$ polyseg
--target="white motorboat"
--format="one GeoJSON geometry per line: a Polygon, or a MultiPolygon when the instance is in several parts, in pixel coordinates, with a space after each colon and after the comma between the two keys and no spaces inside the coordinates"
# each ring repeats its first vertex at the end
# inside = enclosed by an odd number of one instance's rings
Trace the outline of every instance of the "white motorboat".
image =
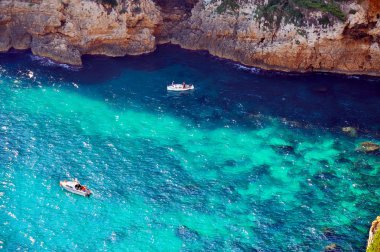
{"type": "Polygon", "coordinates": [[[77,179],[72,180],[74,181],[69,181],[63,180],[65,181],[60,181],[60,186],[64,189],[72,193],[77,194],[83,196],[89,196],[93,193],[85,186],[81,185],[77,179]]]}
{"type": "Polygon", "coordinates": [[[194,89],[194,85],[192,84],[184,84],[186,83],[181,84],[177,84],[173,82],[171,84],[167,86],[167,90],[170,91],[183,91],[192,90],[194,89]]]}

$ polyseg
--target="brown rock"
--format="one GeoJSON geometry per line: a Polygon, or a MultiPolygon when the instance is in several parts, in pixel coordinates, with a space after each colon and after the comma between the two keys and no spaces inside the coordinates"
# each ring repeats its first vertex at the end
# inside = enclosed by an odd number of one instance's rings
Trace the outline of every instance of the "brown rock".
{"type": "Polygon", "coordinates": [[[8,51],[11,47],[11,42],[10,37],[5,26],[0,25],[0,52],[4,52],[8,51]]]}
{"type": "Polygon", "coordinates": [[[261,21],[251,17],[251,13],[255,13],[258,1],[251,0],[244,2],[239,2],[241,8],[236,12],[227,12],[218,14],[216,10],[219,4],[216,0],[208,3],[201,1],[194,7],[191,17],[184,21],[179,25],[173,28],[171,42],[188,49],[195,49],[208,50],[211,54],[241,62],[247,65],[256,66],[268,69],[274,69],[286,71],[292,70],[304,72],[309,71],[316,71],[335,72],[351,74],[359,74],[380,75],[380,50],[378,42],[374,39],[380,32],[372,26],[379,27],[380,23],[374,23],[366,18],[369,10],[365,1],[344,5],[343,8],[354,8],[359,10],[356,15],[349,17],[347,22],[335,21],[326,27],[318,24],[318,17],[321,13],[313,13],[315,18],[313,25],[303,25],[299,27],[282,21],[276,29],[265,27],[261,21]],[[360,34],[360,36],[352,36],[352,34],[360,34]]]}
{"type": "Polygon", "coordinates": [[[337,250],[337,245],[334,243],[327,245],[324,250],[326,252],[332,252],[337,250]]]}
{"type": "Polygon", "coordinates": [[[343,252],[343,249],[338,245],[334,243],[327,245],[324,250],[326,252],[343,252]]]}
{"type": "Polygon", "coordinates": [[[63,37],[53,34],[55,35],[49,35],[37,37],[34,37],[32,42],[31,47],[33,54],[49,58],[57,62],[69,64],[74,65],[81,65],[82,63],[81,59],[81,55],[78,49],[68,43],[68,41],[63,37]]]}
{"type": "Polygon", "coordinates": [[[151,52],[156,49],[156,44],[170,42],[189,49],[207,50],[213,55],[238,61],[251,66],[288,71],[321,71],[354,74],[380,75],[380,39],[379,2],[375,0],[351,1],[341,1],[342,10],[347,14],[352,8],[356,13],[348,15],[346,22],[332,18],[328,26],[319,24],[319,19],[324,14],[316,10],[308,10],[308,22],[298,26],[283,21],[278,23],[277,27],[267,27],[267,20],[255,18],[258,6],[264,1],[254,0],[239,1],[238,10],[218,13],[217,9],[221,1],[177,0],[156,0],[120,1],[116,7],[101,5],[98,1],[78,0],[51,0],[47,1],[1,0],[0,5],[0,51],[6,51],[11,48],[23,49],[31,47],[33,52],[67,63],[80,64],[78,54],[100,54],[112,56],[134,55],[151,52]]]}
{"type": "MultiPolygon", "coordinates": [[[[369,237],[367,243],[367,251],[369,251],[369,249],[374,242],[374,238],[376,233],[378,232],[380,225],[380,217],[379,215],[376,219],[376,220],[373,221],[369,231],[369,237]]],[[[371,251],[378,251],[379,248],[371,248],[371,251]]]]}
{"type": "Polygon", "coordinates": [[[141,0],[128,4],[121,2],[114,8],[107,8],[96,1],[75,0],[67,1],[55,0],[43,1],[1,0],[0,5],[0,51],[6,51],[11,48],[22,49],[31,48],[34,54],[50,58],[56,61],[76,65],[81,65],[81,54],[101,54],[111,56],[123,56],[127,54],[135,55],[150,52],[156,49],[156,42],[154,34],[157,25],[162,21],[159,10],[152,0],[141,0]]]}
{"type": "Polygon", "coordinates": [[[362,150],[368,153],[372,152],[376,152],[376,151],[380,150],[380,145],[370,142],[364,142],[360,144],[360,146],[361,150],[362,150]]]}

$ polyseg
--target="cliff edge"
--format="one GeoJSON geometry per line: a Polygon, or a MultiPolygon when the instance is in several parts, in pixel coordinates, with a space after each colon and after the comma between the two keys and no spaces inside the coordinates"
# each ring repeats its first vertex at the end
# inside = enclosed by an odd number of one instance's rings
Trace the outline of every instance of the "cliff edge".
{"type": "Polygon", "coordinates": [[[173,29],[170,42],[181,45],[183,48],[208,50],[211,54],[241,62],[244,64],[269,69],[275,69],[285,71],[314,71],[337,72],[349,74],[359,74],[380,75],[380,50],[379,46],[380,38],[380,4],[377,0],[351,1],[324,1],[296,0],[292,1],[280,0],[270,0],[266,1],[258,0],[228,0],[208,1],[204,0],[198,2],[192,11],[190,18],[181,23],[173,29]]]}
{"type": "Polygon", "coordinates": [[[20,0],[1,0],[0,5],[0,51],[7,51],[11,48],[20,49],[31,49],[34,54],[50,58],[56,61],[81,66],[81,54],[99,54],[111,56],[136,55],[154,51],[157,44],[168,43],[177,44],[188,49],[209,51],[213,55],[237,61],[250,66],[287,71],[318,71],[374,75],[380,76],[380,2],[376,0],[349,0],[345,1],[333,0],[200,0],[20,0]]]}
{"type": "Polygon", "coordinates": [[[367,246],[366,252],[379,252],[380,250],[380,231],[379,233],[380,225],[380,216],[378,216],[375,221],[373,221],[369,232],[369,236],[367,246]]]}
{"type": "Polygon", "coordinates": [[[154,51],[156,46],[155,38],[153,34],[155,28],[161,21],[160,11],[152,1],[146,0],[138,0],[118,2],[108,1],[103,2],[79,0],[34,0],[30,1],[18,0],[1,0],[0,5],[0,51],[7,51],[11,48],[20,49],[31,49],[34,54],[50,58],[58,62],[66,63],[74,65],[81,65],[81,54],[98,54],[113,56],[135,55],[154,51]]]}

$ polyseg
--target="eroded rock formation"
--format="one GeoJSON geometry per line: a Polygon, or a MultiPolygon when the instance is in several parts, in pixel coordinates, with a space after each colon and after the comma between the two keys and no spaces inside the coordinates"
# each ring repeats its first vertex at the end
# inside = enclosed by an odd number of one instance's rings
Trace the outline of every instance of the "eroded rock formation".
{"type": "Polygon", "coordinates": [[[366,251],[369,252],[376,252],[380,251],[380,234],[379,230],[380,226],[380,216],[378,216],[372,223],[369,233],[368,244],[367,242],[367,247],[366,251]]]}
{"type": "Polygon", "coordinates": [[[192,11],[191,17],[176,27],[172,37],[171,42],[189,49],[199,49],[208,50],[211,54],[241,62],[247,65],[259,66],[263,68],[283,70],[306,71],[310,70],[379,75],[380,65],[380,50],[379,45],[380,37],[379,5],[376,0],[358,2],[353,0],[342,4],[341,8],[347,17],[345,21],[317,10],[306,9],[298,13],[304,17],[299,23],[291,22],[292,17],[280,19],[288,14],[280,11],[285,6],[270,6],[274,8],[278,7],[278,11],[268,12],[271,17],[259,15],[265,7],[260,7],[258,0],[248,0],[246,1],[237,1],[240,5],[234,10],[228,10],[222,13],[217,12],[222,1],[200,1],[192,11]]]}
{"type": "Polygon", "coordinates": [[[362,142],[360,145],[360,149],[365,152],[368,153],[372,153],[376,152],[380,150],[380,145],[377,144],[372,142],[362,142]]]}
{"type": "Polygon", "coordinates": [[[0,5],[0,51],[6,51],[11,48],[22,49],[31,48],[33,53],[61,62],[77,65],[81,65],[81,54],[100,54],[112,56],[134,55],[154,51],[157,44],[170,42],[188,49],[207,50],[213,55],[238,61],[251,66],[288,71],[324,71],[357,74],[380,75],[380,2],[376,0],[358,0],[340,1],[335,5],[324,5],[319,9],[314,7],[294,6],[295,2],[301,3],[309,1],[261,0],[38,0],[29,1],[22,0],[1,0],[0,5]]]}
{"type": "Polygon", "coordinates": [[[6,51],[11,48],[20,49],[31,48],[34,54],[47,57],[60,62],[76,65],[81,65],[81,54],[99,54],[111,56],[122,56],[128,54],[141,54],[155,50],[156,44],[153,34],[157,25],[162,22],[158,7],[151,0],[145,0],[126,2],[115,7],[105,4],[101,4],[94,1],[74,0],[36,0],[32,1],[10,0],[1,0],[0,5],[0,51],[6,51]]]}

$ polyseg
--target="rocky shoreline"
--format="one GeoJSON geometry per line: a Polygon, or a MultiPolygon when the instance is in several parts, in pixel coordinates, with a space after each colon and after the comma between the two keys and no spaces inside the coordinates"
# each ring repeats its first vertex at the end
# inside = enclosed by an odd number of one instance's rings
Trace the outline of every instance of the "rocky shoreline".
{"type": "Polygon", "coordinates": [[[355,14],[348,15],[345,23],[330,17],[329,25],[324,25],[317,22],[324,15],[320,13],[308,13],[308,17],[301,26],[290,22],[280,21],[275,28],[264,19],[258,20],[252,17],[252,13],[256,13],[258,8],[251,0],[240,6],[239,10],[234,14],[230,12],[219,14],[215,11],[219,3],[204,4],[200,2],[195,6],[189,19],[179,24],[172,32],[171,42],[188,49],[197,49],[206,50],[214,55],[240,62],[246,65],[274,70],[306,72],[312,71],[329,72],[348,74],[363,74],[379,76],[380,62],[379,34],[380,24],[378,17],[380,10],[380,3],[375,3],[375,1],[359,4],[354,1],[349,2],[341,8],[348,10],[355,10],[355,14]]]}
{"type": "Polygon", "coordinates": [[[380,225],[380,216],[378,216],[372,223],[371,227],[369,231],[369,236],[367,244],[367,248],[366,251],[369,252],[376,252],[380,251],[380,234],[379,229],[380,225]]]}
{"type": "Polygon", "coordinates": [[[81,56],[85,54],[99,54],[109,56],[137,55],[154,51],[156,45],[153,33],[156,26],[161,21],[158,7],[151,1],[143,1],[135,6],[126,6],[120,5],[118,9],[94,1],[72,0],[51,0],[47,1],[35,0],[31,2],[18,0],[5,0],[0,2],[0,51],[7,51],[11,48],[18,49],[31,49],[33,54],[49,58],[57,62],[75,65],[82,65],[81,56]]]}
{"type": "Polygon", "coordinates": [[[51,0],[47,1],[37,0],[30,2],[22,0],[5,0],[0,2],[0,51],[7,52],[10,48],[21,49],[31,49],[33,54],[49,58],[57,62],[75,65],[82,65],[81,54],[98,54],[110,56],[138,55],[154,51],[158,44],[169,43],[176,44],[187,49],[209,51],[212,55],[236,61],[246,65],[273,70],[307,72],[313,71],[380,76],[380,4],[374,0],[356,1],[352,0],[340,4],[344,20],[321,10],[295,7],[300,18],[294,21],[287,13],[277,13],[277,5],[270,6],[274,11],[271,17],[265,16],[265,1],[255,0],[216,0],[212,1],[202,0],[146,0],[118,1],[51,0]]]}

